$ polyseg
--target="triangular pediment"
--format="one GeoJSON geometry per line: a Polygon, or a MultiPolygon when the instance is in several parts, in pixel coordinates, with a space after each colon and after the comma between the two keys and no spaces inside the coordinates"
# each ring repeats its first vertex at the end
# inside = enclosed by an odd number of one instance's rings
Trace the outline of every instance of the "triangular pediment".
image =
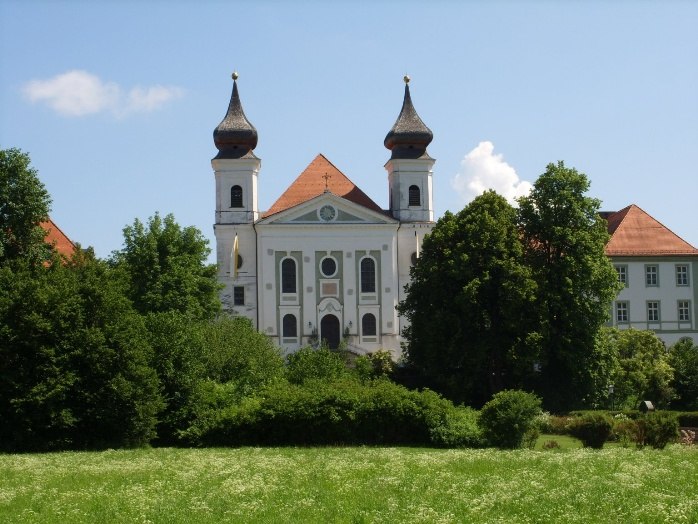
{"type": "Polygon", "coordinates": [[[277,224],[310,225],[351,225],[384,224],[396,223],[396,220],[382,212],[377,212],[330,192],[326,192],[302,203],[260,220],[257,225],[277,224]]]}
{"type": "Polygon", "coordinates": [[[316,157],[265,213],[262,217],[267,218],[299,205],[305,202],[329,192],[375,212],[382,213],[381,208],[322,154],[318,154],[316,157]]]}

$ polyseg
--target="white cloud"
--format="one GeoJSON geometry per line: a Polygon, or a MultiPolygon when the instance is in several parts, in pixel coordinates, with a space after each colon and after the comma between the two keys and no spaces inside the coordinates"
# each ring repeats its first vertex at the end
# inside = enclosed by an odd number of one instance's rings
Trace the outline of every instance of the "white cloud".
{"type": "Polygon", "coordinates": [[[459,173],[452,180],[452,186],[465,202],[470,201],[487,190],[492,189],[504,197],[511,203],[515,203],[515,198],[529,194],[532,187],[530,183],[520,179],[514,168],[504,161],[502,154],[493,154],[494,146],[491,141],[482,141],[462,159],[459,173]]]}
{"type": "Polygon", "coordinates": [[[27,99],[35,103],[44,103],[60,114],[66,116],[82,116],[104,112],[108,112],[118,117],[137,112],[150,112],[177,98],[183,97],[184,89],[166,86],[136,87],[125,93],[123,88],[114,82],[105,82],[98,77],[85,71],[73,70],[46,80],[33,80],[23,86],[23,92],[27,99]]]}

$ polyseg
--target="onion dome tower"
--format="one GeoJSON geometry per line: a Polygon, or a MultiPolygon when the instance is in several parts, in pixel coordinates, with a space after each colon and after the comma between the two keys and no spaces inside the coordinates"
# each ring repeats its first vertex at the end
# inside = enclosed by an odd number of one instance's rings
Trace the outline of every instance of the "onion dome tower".
{"type": "Polygon", "coordinates": [[[255,307],[257,294],[256,273],[256,240],[253,224],[259,219],[258,198],[258,175],[262,161],[253,153],[258,141],[257,131],[246,117],[240,100],[237,83],[238,73],[233,72],[233,89],[226,115],[213,132],[214,143],[219,152],[211,161],[215,176],[216,192],[216,204],[214,230],[216,238],[217,252],[218,280],[224,286],[220,296],[225,308],[248,317],[256,325],[255,307]]]}
{"type": "Polygon", "coordinates": [[[410,78],[407,74],[404,78],[405,88],[402,108],[396,122],[386,136],[384,142],[385,147],[391,151],[391,157],[385,166],[389,176],[390,208],[392,216],[402,222],[433,222],[432,169],[435,160],[429,156],[426,149],[433,139],[432,131],[426,126],[417,113],[412,103],[409,86],[410,78]]]}
{"type": "Polygon", "coordinates": [[[420,158],[427,154],[426,149],[433,139],[433,132],[426,126],[417,113],[412,103],[409,87],[410,76],[404,76],[405,90],[402,108],[400,113],[395,123],[392,128],[385,137],[384,144],[386,148],[392,151],[391,158],[420,158]]]}
{"type": "Polygon", "coordinates": [[[234,72],[232,76],[234,82],[233,89],[227,112],[224,118],[213,132],[214,143],[219,152],[215,159],[236,159],[250,155],[254,157],[253,151],[257,144],[258,138],[257,131],[245,116],[240,100],[237,83],[238,73],[234,72]]]}

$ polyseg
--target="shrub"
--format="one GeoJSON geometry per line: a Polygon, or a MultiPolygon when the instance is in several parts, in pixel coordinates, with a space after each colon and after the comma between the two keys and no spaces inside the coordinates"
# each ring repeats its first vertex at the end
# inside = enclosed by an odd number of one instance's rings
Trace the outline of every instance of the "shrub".
{"type": "Polygon", "coordinates": [[[288,380],[293,384],[301,385],[310,380],[334,380],[346,374],[346,367],[343,359],[338,353],[330,351],[327,347],[322,346],[316,349],[312,347],[308,346],[288,355],[286,372],[288,380]]]}
{"type": "Polygon", "coordinates": [[[564,435],[569,433],[569,425],[572,419],[571,417],[550,415],[548,412],[544,412],[535,418],[535,424],[539,431],[544,434],[549,434],[564,435]]]}
{"type": "Polygon", "coordinates": [[[601,449],[610,435],[613,426],[610,418],[604,414],[598,413],[588,413],[574,420],[570,427],[570,434],[582,441],[584,447],[590,447],[596,449],[601,449]]]}
{"type": "Polygon", "coordinates": [[[391,353],[386,350],[379,350],[375,352],[360,356],[354,362],[356,373],[361,380],[370,380],[378,378],[387,378],[391,376],[393,372],[394,366],[391,353]]]}
{"type": "Polygon", "coordinates": [[[697,410],[692,412],[678,412],[677,416],[680,427],[698,427],[698,414],[697,410]]]}
{"type": "Polygon", "coordinates": [[[619,443],[624,447],[628,447],[633,440],[636,433],[636,422],[621,412],[613,417],[613,426],[611,435],[611,439],[619,443]]]}
{"type": "Polygon", "coordinates": [[[650,413],[636,421],[637,430],[636,433],[636,443],[639,448],[648,445],[656,449],[664,449],[668,443],[676,441],[679,427],[677,418],[673,413],[661,412],[650,413]]]}
{"type": "Polygon", "coordinates": [[[536,444],[538,439],[540,435],[540,431],[534,426],[531,426],[525,433],[522,440],[522,447],[528,449],[535,449],[536,444]]]}
{"type": "Polygon", "coordinates": [[[457,446],[483,445],[476,422],[477,413],[468,408],[455,408],[451,402],[430,391],[412,391],[386,380],[375,380],[367,384],[345,377],[334,381],[310,380],[301,385],[284,382],[273,384],[257,397],[236,399],[234,391],[211,385],[201,391],[201,408],[195,422],[182,435],[189,443],[197,445],[308,445],[369,444],[457,446]]]}
{"type": "Polygon", "coordinates": [[[447,409],[445,418],[441,424],[435,426],[430,429],[430,439],[432,444],[438,447],[453,448],[475,448],[484,447],[486,443],[481,430],[478,424],[478,412],[471,408],[461,406],[455,407],[447,409]]]}
{"type": "Polygon", "coordinates": [[[506,390],[495,394],[491,400],[484,405],[481,411],[479,421],[485,437],[490,444],[496,447],[510,449],[521,447],[524,435],[533,425],[535,417],[540,414],[541,401],[537,396],[523,391],[515,390],[506,390]]]}

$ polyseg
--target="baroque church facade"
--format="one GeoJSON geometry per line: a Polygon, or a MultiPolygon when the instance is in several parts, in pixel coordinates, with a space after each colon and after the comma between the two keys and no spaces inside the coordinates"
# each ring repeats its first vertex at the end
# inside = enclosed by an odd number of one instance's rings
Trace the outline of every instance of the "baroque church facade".
{"type": "MultiPolygon", "coordinates": [[[[386,348],[397,358],[401,354],[400,342],[405,320],[398,316],[396,306],[402,299],[424,237],[434,226],[432,170],[435,161],[426,151],[434,136],[413,108],[407,76],[402,110],[383,142],[391,154],[386,164],[389,192],[389,209],[383,210],[322,154],[317,156],[266,212],[258,207],[260,160],[254,153],[258,133],[243,113],[235,73],[232,93],[226,116],[213,132],[218,155],[212,160],[216,191],[215,232],[217,248],[218,280],[223,286],[221,297],[225,309],[249,318],[255,327],[287,352],[322,339],[335,348],[343,339],[351,351],[360,354],[386,348]]],[[[601,213],[607,222],[611,237],[605,248],[623,286],[609,313],[608,325],[624,329],[652,329],[668,346],[685,336],[698,343],[698,251],[634,204],[620,211],[601,213]]]]}
{"type": "Polygon", "coordinates": [[[254,326],[287,352],[323,339],[332,348],[344,340],[349,350],[359,354],[387,348],[396,358],[400,353],[400,334],[404,325],[395,308],[403,298],[411,267],[417,260],[422,239],[434,226],[432,170],[435,160],[428,155],[427,147],[434,137],[413,107],[407,76],[402,109],[383,143],[391,153],[386,165],[389,193],[389,209],[383,210],[322,154],[318,155],[267,211],[260,210],[258,204],[260,160],[254,153],[257,142],[257,131],[243,113],[235,74],[228,112],[214,131],[214,142],[219,154],[212,160],[216,191],[215,231],[219,282],[223,285],[222,300],[226,309],[251,320],[254,326]]]}

